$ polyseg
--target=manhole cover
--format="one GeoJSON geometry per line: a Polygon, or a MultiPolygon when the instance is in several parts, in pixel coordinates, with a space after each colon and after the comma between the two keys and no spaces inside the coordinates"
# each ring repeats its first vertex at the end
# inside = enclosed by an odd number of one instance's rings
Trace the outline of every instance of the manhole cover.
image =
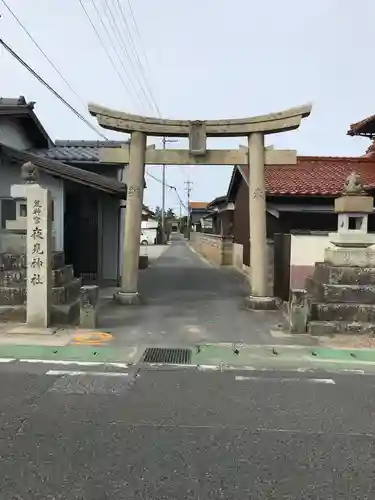
{"type": "Polygon", "coordinates": [[[161,363],[184,364],[189,364],[191,360],[191,349],[179,349],[157,348],[148,348],[145,350],[143,362],[146,363],[161,363]]]}

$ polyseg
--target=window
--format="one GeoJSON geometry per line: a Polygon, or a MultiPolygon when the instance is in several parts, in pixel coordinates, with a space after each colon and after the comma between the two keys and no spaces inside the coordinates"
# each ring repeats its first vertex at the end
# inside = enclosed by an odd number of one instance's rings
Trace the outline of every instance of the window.
{"type": "Polygon", "coordinates": [[[19,216],[22,217],[27,217],[27,205],[26,203],[22,203],[20,204],[19,205],[19,216]]]}
{"type": "Polygon", "coordinates": [[[348,225],[348,229],[351,230],[357,230],[361,229],[363,217],[349,217],[348,225]]]}
{"type": "MultiPolygon", "coordinates": [[[[25,200],[8,198],[8,199],[4,198],[0,200],[0,215],[1,229],[6,229],[6,221],[15,220],[19,218],[23,218],[27,217],[27,205],[25,200]]],[[[54,200],[51,203],[51,213],[52,223],[54,220],[54,200]]]]}
{"type": "Polygon", "coordinates": [[[1,210],[1,229],[6,229],[6,221],[9,220],[16,220],[17,216],[16,208],[16,201],[13,199],[1,199],[0,212],[1,210]]]}

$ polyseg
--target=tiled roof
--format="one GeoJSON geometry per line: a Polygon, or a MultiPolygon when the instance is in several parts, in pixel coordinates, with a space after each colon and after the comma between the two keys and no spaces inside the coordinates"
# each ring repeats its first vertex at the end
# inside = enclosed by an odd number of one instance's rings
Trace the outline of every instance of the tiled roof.
{"type": "MultiPolygon", "coordinates": [[[[366,189],[375,189],[375,162],[374,158],[358,157],[307,157],[301,156],[297,158],[297,164],[293,165],[271,165],[266,167],[266,178],[265,176],[266,190],[268,195],[298,195],[335,196],[341,193],[346,179],[350,173],[354,171],[359,174],[366,189]]],[[[248,166],[241,166],[240,170],[246,180],[248,177],[248,166]]]]}
{"type": "Polygon", "coordinates": [[[189,202],[189,208],[192,209],[203,209],[207,208],[208,202],[196,202],[193,201],[189,202]]]}
{"type": "Polygon", "coordinates": [[[374,158],[375,156],[375,140],[374,140],[367,149],[364,156],[366,158],[374,158]]]}
{"type": "Polygon", "coordinates": [[[20,163],[31,162],[46,172],[51,175],[93,188],[116,196],[126,200],[126,185],[112,178],[69,165],[47,158],[41,157],[27,151],[21,151],[7,146],[1,145],[1,150],[8,156],[20,163]]]}
{"type": "Polygon", "coordinates": [[[350,125],[350,127],[347,133],[347,135],[355,136],[356,135],[368,135],[375,134],[375,114],[374,114],[356,123],[350,125]]]}
{"type": "Polygon", "coordinates": [[[218,205],[225,203],[229,202],[228,201],[227,195],[225,195],[217,197],[207,204],[207,208],[212,208],[218,205]]]}
{"type": "Polygon", "coordinates": [[[53,143],[51,139],[36,115],[34,109],[35,102],[27,102],[24,96],[21,96],[17,98],[12,98],[0,97],[0,115],[3,116],[8,117],[12,116],[20,120],[26,133],[31,139],[35,148],[46,148],[52,145],[53,143]]]}
{"type": "Polygon", "coordinates": [[[29,107],[33,107],[34,102],[33,104],[32,102],[28,103],[27,102],[24,96],[21,96],[17,98],[12,98],[0,97],[0,105],[1,107],[8,106],[24,106],[28,105],[29,107]]]}
{"type": "Polygon", "coordinates": [[[41,149],[35,150],[32,152],[44,157],[65,162],[83,162],[94,163],[99,162],[99,152],[100,148],[118,148],[126,142],[124,141],[88,141],[80,140],[82,141],[66,140],[55,140],[55,146],[47,149],[41,149]]]}

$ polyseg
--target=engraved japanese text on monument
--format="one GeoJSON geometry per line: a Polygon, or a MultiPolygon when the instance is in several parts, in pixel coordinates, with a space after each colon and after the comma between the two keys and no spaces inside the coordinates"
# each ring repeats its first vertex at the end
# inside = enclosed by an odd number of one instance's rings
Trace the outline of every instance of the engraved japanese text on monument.
{"type": "Polygon", "coordinates": [[[44,239],[44,237],[41,225],[41,218],[43,207],[40,199],[34,199],[32,203],[31,226],[31,234],[30,234],[32,249],[32,255],[29,264],[30,268],[34,271],[29,273],[30,278],[30,282],[33,286],[42,285],[44,282],[41,274],[41,270],[44,265],[43,259],[44,253],[40,241],[44,239]]]}

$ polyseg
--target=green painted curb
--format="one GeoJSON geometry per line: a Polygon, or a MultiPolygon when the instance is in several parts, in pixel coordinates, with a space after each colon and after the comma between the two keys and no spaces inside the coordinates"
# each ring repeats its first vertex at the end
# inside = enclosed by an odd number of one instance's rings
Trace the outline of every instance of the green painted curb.
{"type": "Polygon", "coordinates": [[[116,348],[106,347],[84,346],[46,346],[12,345],[4,345],[0,347],[0,357],[4,358],[27,359],[34,359],[72,361],[86,361],[109,362],[128,362],[132,354],[134,355],[134,348],[116,348]]]}
{"type": "Polygon", "coordinates": [[[204,344],[198,347],[192,348],[192,355],[191,364],[216,365],[222,364],[226,365],[241,366],[256,364],[262,360],[266,362],[275,362],[288,361],[292,362],[299,361],[312,362],[316,361],[352,363],[359,362],[371,362],[375,363],[375,349],[342,349],[323,347],[289,346],[288,345],[266,346],[246,346],[238,347],[238,353],[236,354],[233,346],[227,345],[204,344]]]}

